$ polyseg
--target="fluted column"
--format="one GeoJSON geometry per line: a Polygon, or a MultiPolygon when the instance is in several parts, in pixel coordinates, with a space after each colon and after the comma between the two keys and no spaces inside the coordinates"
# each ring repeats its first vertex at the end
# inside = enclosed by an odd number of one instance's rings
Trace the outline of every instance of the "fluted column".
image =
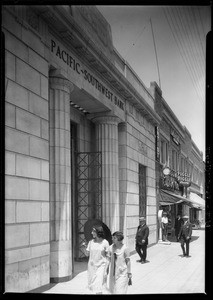
{"type": "Polygon", "coordinates": [[[120,119],[114,116],[106,115],[108,116],[97,116],[91,120],[96,123],[96,142],[97,150],[102,152],[102,219],[105,224],[109,227],[112,232],[119,230],[119,173],[118,150],[118,124],[120,121],[120,119]]]}
{"type": "Polygon", "coordinates": [[[51,239],[50,248],[51,253],[50,262],[50,272],[51,282],[58,282],[68,280],[71,278],[72,270],[71,247],[71,178],[70,139],[70,94],[73,88],[72,84],[68,80],[57,77],[50,77],[50,241],[51,239]]]}

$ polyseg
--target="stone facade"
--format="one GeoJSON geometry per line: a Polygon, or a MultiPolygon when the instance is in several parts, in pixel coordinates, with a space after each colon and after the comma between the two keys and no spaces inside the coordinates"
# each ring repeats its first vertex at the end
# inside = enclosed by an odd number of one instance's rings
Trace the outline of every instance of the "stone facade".
{"type": "Polygon", "coordinates": [[[15,19],[13,15],[5,11],[3,15],[3,26],[5,37],[5,118],[6,122],[5,127],[5,238],[5,285],[6,291],[23,292],[46,284],[49,280],[50,275],[49,264],[50,243],[49,234],[50,227],[49,220],[49,127],[49,115],[48,108],[49,104],[48,91],[48,63],[44,56],[44,45],[41,40],[37,38],[33,32],[15,19]],[[28,44],[34,39],[37,47],[28,44]]]}
{"type": "Polygon", "coordinates": [[[145,215],[150,229],[149,245],[157,243],[157,213],[155,159],[155,127],[160,123],[160,117],[154,110],[154,99],[130,67],[126,66],[113,47],[109,25],[95,7],[39,6],[4,6],[2,16],[2,27],[5,38],[5,148],[5,288],[7,292],[25,292],[52,282],[67,281],[73,277],[76,257],[81,257],[81,242],[83,227],[87,218],[99,217],[113,231],[120,230],[124,231],[125,241],[131,252],[134,252],[134,237],[139,223],[138,218],[141,214],[145,215]],[[95,199],[96,191],[92,183],[94,169],[86,169],[90,174],[86,184],[87,197],[82,200],[79,195],[78,164],[76,157],[84,154],[91,158],[94,153],[101,153],[101,182],[100,199],[95,199]],[[145,172],[142,183],[138,174],[141,166],[145,172]],[[86,32],[79,24],[89,24],[86,32]],[[79,208],[85,200],[84,210],[79,208]],[[142,193],[140,188],[143,184],[142,193]]]}

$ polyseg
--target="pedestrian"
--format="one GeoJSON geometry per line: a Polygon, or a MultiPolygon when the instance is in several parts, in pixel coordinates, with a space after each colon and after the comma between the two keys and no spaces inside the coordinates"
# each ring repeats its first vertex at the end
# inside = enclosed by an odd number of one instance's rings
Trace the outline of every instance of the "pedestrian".
{"type": "Polygon", "coordinates": [[[178,239],[180,240],[181,246],[183,253],[183,257],[189,257],[189,244],[191,239],[192,231],[192,224],[188,221],[189,218],[186,214],[184,217],[183,215],[183,223],[180,230],[178,239]]]}
{"type": "Polygon", "coordinates": [[[167,240],[168,230],[168,217],[166,212],[164,211],[162,214],[161,222],[162,232],[162,240],[165,241],[169,241],[167,240]]]}
{"type": "Polygon", "coordinates": [[[137,252],[140,257],[140,260],[137,261],[142,263],[142,264],[146,262],[147,253],[147,249],[149,232],[149,228],[146,224],[146,218],[144,217],[140,217],[139,220],[140,223],[137,229],[135,240],[136,240],[136,246],[135,248],[137,252]]]}
{"type": "Polygon", "coordinates": [[[99,225],[95,225],[92,229],[92,233],[93,239],[89,241],[88,245],[84,244],[84,245],[86,249],[85,254],[90,257],[89,258],[87,275],[88,273],[88,287],[91,292],[97,294],[101,294],[103,293],[103,289],[107,274],[107,269],[109,261],[108,256],[109,242],[105,239],[104,238],[104,234],[103,227],[99,225]]]}
{"type": "Polygon", "coordinates": [[[176,240],[178,243],[178,238],[181,227],[183,223],[183,219],[182,219],[180,214],[178,214],[175,220],[175,226],[174,224],[175,234],[176,240]]]}
{"type": "Polygon", "coordinates": [[[109,278],[109,290],[111,294],[126,294],[127,292],[128,284],[132,277],[131,270],[131,266],[130,255],[129,251],[127,247],[123,242],[124,237],[122,232],[118,231],[117,231],[113,233],[112,237],[113,243],[109,248],[110,267],[109,278]]]}

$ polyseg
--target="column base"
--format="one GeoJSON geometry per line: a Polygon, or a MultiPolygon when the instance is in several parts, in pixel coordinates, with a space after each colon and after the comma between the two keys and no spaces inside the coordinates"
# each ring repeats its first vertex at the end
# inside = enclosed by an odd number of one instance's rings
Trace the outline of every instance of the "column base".
{"type": "Polygon", "coordinates": [[[65,282],[71,280],[73,276],[71,275],[63,277],[56,277],[50,278],[50,283],[56,283],[65,282]]]}

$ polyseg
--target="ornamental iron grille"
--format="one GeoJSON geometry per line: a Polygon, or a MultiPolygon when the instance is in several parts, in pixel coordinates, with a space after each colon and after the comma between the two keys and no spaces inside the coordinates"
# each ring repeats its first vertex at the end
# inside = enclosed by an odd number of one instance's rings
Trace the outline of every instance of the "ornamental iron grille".
{"type": "Polygon", "coordinates": [[[84,226],[88,219],[102,219],[102,171],[101,152],[79,152],[76,156],[76,167],[77,165],[76,174],[77,202],[76,208],[77,220],[77,246],[78,250],[76,259],[80,260],[85,257],[84,251],[82,244],[85,240],[84,231],[84,226]]]}
{"type": "Polygon", "coordinates": [[[143,216],[146,217],[146,203],[147,205],[146,198],[146,167],[140,164],[139,165],[139,216],[143,216]]]}

